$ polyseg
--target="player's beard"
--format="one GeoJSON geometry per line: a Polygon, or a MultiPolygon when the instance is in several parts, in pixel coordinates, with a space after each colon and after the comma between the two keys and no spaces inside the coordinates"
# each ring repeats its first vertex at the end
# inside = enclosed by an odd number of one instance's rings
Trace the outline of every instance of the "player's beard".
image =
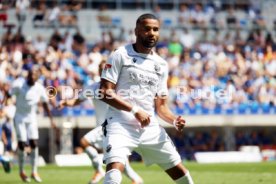
{"type": "Polygon", "coordinates": [[[141,38],[141,42],[144,47],[148,48],[152,48],[156,46],[158,39],[157,39],[152,42],[147,38],[143,38],[142,40],[141,38]]]}

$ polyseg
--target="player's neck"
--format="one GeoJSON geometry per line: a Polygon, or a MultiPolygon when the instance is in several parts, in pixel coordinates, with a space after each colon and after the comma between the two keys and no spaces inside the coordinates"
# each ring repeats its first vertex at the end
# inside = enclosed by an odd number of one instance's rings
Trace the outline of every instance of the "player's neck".
{"type": "Polygon", "coordinates": [[[135,52],[145,54],[151,54],[152,56],[153,53],[152,48],[147,48],[137,44],[138,43],[136,43],[132,45],[135,52]]]}

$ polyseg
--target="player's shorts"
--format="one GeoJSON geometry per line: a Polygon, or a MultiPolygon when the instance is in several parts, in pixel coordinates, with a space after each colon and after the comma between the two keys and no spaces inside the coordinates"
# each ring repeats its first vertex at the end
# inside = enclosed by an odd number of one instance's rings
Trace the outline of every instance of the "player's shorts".
{"type": "Polygon", "coordinates": [[[14,125],[18,141],[27,142],[29,140],[37,140],[39,137],[38,131],[38,127],[36,122],[24,122],[22,121],[22,117],[18,116],[15,116],[14,121],[14,125]]]}
{"type": "Polygon", "coordinates": [[[150,126],[143,129],[135,128],[131,125],[125,125],[115,122],[110,123],[104,123],[104,135],[103,142],[104,152],[104,156],[103,161],[107,164],[114,162],[119,162],[125,164],[126,160],[133,150],[137,152],[142,156],[143,160],[146,165],[157,164],[164,170],[170,169],[180,163],[181,163],[181,159],[174,145],[169,137],[163,128],[158,125],[150,126]]]}
{"type": "Polygon", "coordinates": [[[95,128],[84,135],[84,138],[92,145],[98,149],[102,150],[103,148],[103,137],[102,126],[99,126],[95,128]]]}
{"type": "Polygon", "coordinates": [[[0,155],[3,155],[4,153],[4,144],[0,139],[0,155]]]}
{"type": "Polygon", "coordinates": [[[7,143],[5,146],[5,150],[10,152],[10,151],[14,150],[12,148],[12,141],[13,140],[9,139],[8,138],[7,143]]]}

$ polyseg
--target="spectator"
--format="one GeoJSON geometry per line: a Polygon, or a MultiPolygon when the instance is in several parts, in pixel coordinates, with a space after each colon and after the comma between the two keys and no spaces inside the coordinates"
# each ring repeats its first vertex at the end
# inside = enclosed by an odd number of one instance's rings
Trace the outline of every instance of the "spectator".
{"type": "Polygon", "coordinates": [[[54,26],[52,27],[57,28],[59,25],[59,18],[61,11],[58,4],[56,3],[58,2],[54,2],[53,5],[52,9],[51,10],[47,19],[49,27],[50,26],[54,26]]]}
{"type": "Polygon", "coordinates": [[[3,26],[7,24],[6,23],[8,19],[8,15],[6,11],[8,8],[8,6],[6,4],[2,3],[2,0],[0,3],[0,20],[3,24],[2,23],[3,26]]]}
{"type": "Polygon", "coordinates": [[[180,42],[184,48],[184,49],[188,49],[188,50],[192,49],[193,45],[194,47],[195,42],[195,38],[193,34],[189,32],[187,28],[184,28],[182,34],[180,36],[180,42]]]}
{"type": "Polygon", "coordinates": [[[11,43],[13,38],[12,29],[10,26],[9,29],[8,27],[6,33],[3,34],[2,39],[1,41],[3,46],[9,46],[11,43]]]}
{"type": "Polygon", "coordinates": [[[186,148],[186,144],[187,140],[183,139],[183,133],[181,133],[174,131],[175,133],[175,135],[172,135],[173,139],[173,141],[179,153],[182,158],[186,156],[186,152],[187,152],[186,148]]]}
{"type": "Polygon", "coordinates": [[[207,143],[204,139],[204,136],[202,132],[196,132],[196,134],[194,138],[192,140],[192,147],[194,151],[194,152],[199,151],[206,151],[208,150],[207,143]]]}
{"type": "Polygon", "coordinates": [[[159,5],[155,5],[157,6],[154,6],[153,11],[153,15],[155,15],[158,19],[161,23],[162,22],[161,15],[161,7],[159,5]]]}
{"type": "Polygon", "coordinates": [[[136,37],[134,32],[131,28],[128,32],[127,41],[127,43],[133,43],[135,41],[136,37]]]}
{"type": "Polygon", "coordinates": [[[179,39],[175,31],[174,30],[171,34],[171,39],[168,46],[169,52],[171,54],[174,56],[176,56],[180,57],[181,54],[183,50],[182,46],[179,41],[179,39]]]}
{"type": "Polygon", "coordinates": [[[190,10],[189,10],[187,5],[185,4],[181,4],[180,7],[177,20],[178,24],[183,27],[187,27],[189,24],[191,19],[190,14],[190,10]]]}
{"type": "Polygon", "coordinates": [[[203,10],[202,5],[200,3],[196,3],[194,8],[191,12],[191,23],[195,26],[203,27],[206,26],[207,20],[206,21],[207,16],[203,10]]]}
{"type": "Polygon", "coordinates": [[[228,10],[228,13],[226,17],[226,22],[228,27],[231,28],[236,28],[238,24],[238,21],[236,16],[234,7],[230,7],[228,10]]]}
{"type": "Polygon", "coordinates": [[[12,101],[12,99],[10,99],[6,102],[8,103],[6,107],[3,108],[4,112],[6,115],[6,120],[2,125],[2,140],[5,146],[5,151],[8,155],[12,157],[13,155],[13,143],[14,139],[13,130],[13,124],[12,124],[15,113],[15,107],[12,101]]]}
{"type": "Polygon", "coordinates": [[[266,24],[264,16],[262,14],[261,10],[257,10],[255,15],[252,21],[253,25],[257,28],[265,28],[266,26],[266,24]]]}
{"type": "Polygon", "coordinates": [[[76,12],[78,11],[74,11],[70,8],[74,8],[70,6],[63,6],[60,12],[59,16],[58,20],[59,19],[60,26],[77,26],[77,14],[76,12]]]}
{"type": "Polygon", "coordinates": [[[27,9],[29,8],[30,4],[29,0],[16,0],[16,15],[19,25],[20,29],[22,27],[26,19],[27,15],[27,9]]]}
{"type": "Polygon", "coordinates": [[[37,50],[37,51],[43,55],[45,55],[45,52],[47,47],[47,43],[46,43],[41,35],[38,35],[36,38],[36,39],[33,44],[34,46],[37,50]]]}
{"type": "Polygon", "coordinates": [[[74,54],[78,56],[79,57],[83,50],[87,48],[84,47],[86,47],[85,42],[86,40],[85,39],[79,30],[77,30],[77,31],[73,36],[73,40],[72,47],[74,54]]]}
{"type": "Polygon", "coordinates": [[[13,43],[17,45],[18,44],[19,45],[23,45],[24,44],[26,40],[24,35],[22,33],[22,28],[20,27],[19,26],[18,30],[14,36],[12,40],[13,43]]]}
{"type": "Polygon", "coordinates": [[[98,12],[97,17],[98,22],[100,27],[102,30],[103,31],[104,31],[108,28],[110,27],[112,20],[111,16],[109,15],[107,11],[107,7],[105,5],[101,5],[98,12]]]}
{"type": "Polygon", "coordinates": [[[210,134],[210,137],[208,143],[208,151],[225,151],[224,145],[222,141],[223,140],[221,136],[217,133],[219,132],[215,130],[212,130],[210,134]]]}
{"type": "Polygon", "coordinates": [[[38,8],[36,9],[36,13],[33,18],[33,23],[34,27],[44,26],[46,22],[45,22],[46,20],[47,8],[45,3],[44,2],[40,2],[38,8]]]}

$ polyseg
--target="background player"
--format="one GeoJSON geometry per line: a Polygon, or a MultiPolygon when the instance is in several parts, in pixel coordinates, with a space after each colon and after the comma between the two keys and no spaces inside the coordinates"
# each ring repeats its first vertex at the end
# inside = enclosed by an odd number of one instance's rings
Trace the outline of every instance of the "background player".
{"type": "Polygon", "coordinates": [[[2,163],[4,170],[6,173],[10,173],[11,169],[10,160],[8,157],[1,155],[0,156],[0,162],[2,163]]]}
{"type": "Polygon", "coordinates": [[[8,173],[11,171],[10,159],[6,156],[3,156],[4,150],[4,146],[2,142],[1,143],[2,132],[2,128],[1,123],[2,119],[5,119],[5,115],[4,113],[2,104],[0,104],[0,161],[2,164],[5,172],[8,173]]]}
{"type": "Polygon", "coordinates": [[[26,182],[30,182],[30,178],[26,174],[24,170],[24,166],[25,148],[28,144],[28,140],[31,149],[30,158],[32,169],[31,177],[37,182],[43,182],[37,172],[38,162],[38,147],[37,147],[39,135],[38,132],[38,124],[36,115],[38,103],[42,102],[42,104],[46,112],[50,119],[51,126],[55,128],[55,124],[52,117],[48,104],[49,100],[45,89],[41,83],[37,82],[40,75],[40,71],[39,66],[34,65],[29,71],[26,79],[19,78],[13,83],[11,91],[11,95],[14,95],[16,98],[16,111],[14,119],[14,124],[16,132],[18,143],[18,153],[19,173],[22,181],[26,182]]]}

